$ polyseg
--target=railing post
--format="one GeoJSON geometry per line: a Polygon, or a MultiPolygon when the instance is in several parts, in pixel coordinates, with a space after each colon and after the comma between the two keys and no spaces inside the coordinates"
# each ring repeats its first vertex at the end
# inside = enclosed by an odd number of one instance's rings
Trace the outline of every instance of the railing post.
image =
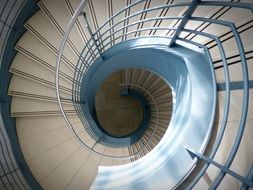
{"type": "Polygon", "coordinates": [[[198,4],[199,0],[192,0],[192,1],[189,7],[188,8],[188,9],[183,17],[182,21],[181,22],[178,27],[178,28],[172,38],[168,46],[169,47],[173,46],[175,43],[175,42],[179,36],[189,20],[189,19],[195,10],[198,4]]]}
{"type": "Polygon", "coordinates": [[[82,12],[83,15],[86,23],[87,25],[86,26],[89,33],[95,45],[98,52],[102,59],[103,61],[104,59],[104,58],[101,51],[100,50],[96,40],[95,39],[94,34],[93,34],[88,21],[86,15],[86,13],[84,12],[82,12]]]}
{"type": "Polygon", "coordinates": [[[61,100],[65,100],[69,101],[80,104],[84,104],[86,103],[82,101],[78,101],[68,98],[66,98],[60,97],[61,100]]]}
{"type": "Polygon", "coordinates": [[[245,184],[250,187],[253,187],[253,182],[250,180],[234,172],[225,166],[222,165],[218,163],[206,156],[200,153],[199,153],[191,148],[190,147],[186,147],[186,149],[190,156],[193,158],[201,159],[208,163],[213,165],[220,169],[222,171],[232,176],[243,183],[244,184],[245,184]]]}
{"type": "Polygon", "coordinates": [[[94,144],[91,149],[93,150],[98,143],[102,141],[105,137],[104,134],[102,137],[97,140],[94,144]]]}

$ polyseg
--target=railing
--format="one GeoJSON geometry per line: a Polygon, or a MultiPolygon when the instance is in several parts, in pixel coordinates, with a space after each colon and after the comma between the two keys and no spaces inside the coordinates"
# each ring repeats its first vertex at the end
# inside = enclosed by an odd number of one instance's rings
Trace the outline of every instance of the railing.
{"type": "Polygon", "coordinates": [[[155,120],[154,128],[153,126],[151,130],[152,131],[151,135],[149,135],[148,139],[145,139],[144,136],[138,141],[130,146],[125,148],[131,149],[133,151],[129,151],[128,155],[119,155],[107,154],[102,151],[98,148],[99,149],[96,149],[96,145],[101,143],[102,139],[103,141],[104,135],[98,138],[94,135],[93,137],[90,133],[89,124],[85,117],[86,116],[82,113],[83,109],[80,107],[81,103],[76,101],[73,101],[73,105],[74,105],[76,109],[76,113],[77,113],[85,128],[89,135],[95,139],[94,143],[89,144],[89,145],[85,143],[84,139],[80,138],[80,133],[77,132],[72,124],[71,123],[72,131],[77,140],[86,148],[94,153],[106,158],[115,159],[122,159],[124,160],[129,159],[134,160],[138,157],[141,157],[146,154],[142,151],[146,148],[147,149],[152,150],[147,146],[151,147],[149,145],[151,140],[154,138],[154,134],[155,134],[157,130],[158,120],[159,115],[156,101],[152,94],[144,88],[143,87],[136,84],[128,83],[124,83],[126,84],[120,84],[121,87],[125,86],[129,87],[133,87],[138,90],[144,92],[151,102],[149,103],[153,106],[152,112],[155,112],[155,117],[152,119],[155,120]]]}
{"type": "MultiPolygon", "coordinates": [[[[64,110],[59,89],[59,75],[61,58],[69,35],[76,21],[83,17],[88,32],[91,36],[82,51],[76,66],[76,71],[74,76],[72,101],[73,101],[80,118],[84,123],[88,123],[84,115],[81,116],[80,95],[81,85],[83,78],[88,72],[92,68],[92,64],[98,59],[102,60],[106,59],[103,54],[111,47],[123,41],[143,37],[151,37],[165,36],[172,41],[167,46],[172,47],[177,43],[187,43],[196,46],[205,50],[209,57],[210,61],[214,62],[215,55],[210,51],[212,47],[208,46],[208,42],[212,41],[218,49],[221,59],[224,71],[225,83],[225,100],[220,129],[211,148],[211,153],[206,156],[191,149],[191,147],[187,147],[186,149],[192,157],[203,160],[205,164],[192,181],[187,187],[189,189],[193,188],[203,176],[207,170],[210,164],[214,165],[220,169],[219,175],[212,183],[210,189],[216,189],[226,174],[230,175],[242,182],[242,187],[253,187],[252,176],[252,168],[249,172],[249,175],[244,177],[230,170],[230,167],[234,159],[240,144],[246,123],[249,100],[249,78],[248,74],[247,61],[243,44],[241,37],[237,30],[236,24],[225,20],[219,20],[220,16],[212,16],[208,18],[199,17],[195,15],[195,10],[205,7],[211,7],[216,6],[220,7],[218,12],[225,8],[226,10],[238,8],[253,12],[253,4],[245,3],[218,1],[201,1],[195,0],[189,3],[178,3],[161,5],[156,7],[149,8],[130,14],[123,18],[120,16],[135,6],[145,1],[140,0],[126,6],[120,11],[109,18],[106,22],[93,32],[87,20],[88,15],[82,12],[88,1],[83,0],[72,17],[64,36],[59,52],[57,60],[56,83],[56,90],[58,102],[63,116],[69,126],[78,140],[78,137],[64,110]],[[204,29],[211,25],[216,25],[224,27],[233,34],[234,42],[238,50],[238,54],[241,61],[237,64],[241,66],[243,86],[242,90],[243,92],[241,116],[238,131],[228,158],[223,165],[214,161],[214,158],[217,153],[224,135],[230,111],[230,101],[231,93],[230,84],[232,83],[230,79],[231,78],[226,53],[224,49],[224,40],[222,41],[219,36],[207,32],[204,29]],[[164,16],[138,19],[139,16],[152,11],[160,11],[166,9],[178,8],[179,7],[187,9],[182,15],[168,16],[164,16]],[[145,24],[153,21],[172,21],[175,23],[170,26],[161,26],[156,24],[151,27],[144,28],[145,24]],[[200,28],[191,29],[191,22],[197,22],[200,28]],[[193,40],[202,37],[209,40],[197,42],[193,40]],[[129,22],[131,18],[133,20],[136,18],[134,22],[129,22]]],[[[79,142],[88,149],[90,148],[79,139],[79,142]]],[[[93,136],[92,132],[90,135],[93,136]]]]}
{"type": "MultiPolygon", "coordinates": [[[[63,112],[65,120],[67,120],[67,123],[76,138],[84,147],[93,152],[103,157],[114,159],[132,159],[141,153],[143,148],[147,146],[152,138],[156,130],[157,122],[158,117],[155,119],[156,123],[151,136],[148,139],[136,152],[129,152],[129,155],[125,156],[120,156],[110,155],[100,152],[95,149],[97,144],[103,141],[104,136],[99,136],[94,133],[90,128],[89,124],[93,122],[94,125],[96,125],[91,119],[87,117],[83,111],[82,105],[86,103],[81,101],[80,94],[82,81],[82,77],[87,73],[90,68],[92,63],[102,54],[98,51],[95,39],[92,33],[86,17],[86,13],[81,12],[80,13],[84,18],[87,25],[87,29],[91,36],[90,40],[88,41],[81,54],[86,56],[84,57],[80,56],[78,62],[79,66],[76,67],[75,73],[72,85],[72,98],[71,100],[76,110],[76,112],[82,122],[86,132],[95,140],[93,145],[88,145],[84,141],[76,131],[74,127],[68,119],[65,111],[64,113],[63,104],[61,109],[63,112]],[[89,56],[85,53],[88,48],[89,56]],[[87,58],[87,62],[83,61],[87,58]]],[[[156,104],[150,93],[144,89],[141,90],[145,91],[149,95],[155,108],[154,108],[157,112],[156,104]]],[[[66,99],[69,99],[60,96],[59,90],[57,93],[57,97],[59,101],[66,99]]],[[[56,76],[56,85],[59,85],[59,78],[57,73],[56,76]]],[[[135,84],[131,84],[138,88],[143,88],[135,84]]],[[[60,65],[56,65],[59,66],[56,71],[60,71],[60,65]]],[[[60,61],[59,56],[57,61],[60,61]]],[[[135,147],[135,144],[131,145],[135,147]]]]}

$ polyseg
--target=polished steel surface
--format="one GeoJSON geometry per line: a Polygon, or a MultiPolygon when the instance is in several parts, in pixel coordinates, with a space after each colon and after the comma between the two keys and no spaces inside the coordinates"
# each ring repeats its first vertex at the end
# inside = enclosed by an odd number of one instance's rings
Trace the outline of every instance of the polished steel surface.
{"type": "MultiPolygon", "coordinates": [[[[146,156],[141,159],[146,161],[146,164],[151,164],[156,161],[155,167],[148,171],[139,172],[134,178],[128,175],[134,166],[140,170],[145,168],[138,161],[122,166],[107,168],[100,168],[98,177],[92,187],[96,189],[116,189],[119,187],[127,189],[136,188],[144,189],[152,187],[161,189],[174,188],[186,177],[193,168],[197,159],[192,160],[191,156],[186,152],[185,145],[190,147],[202,154],[209,139],[213,123],[216,103],[216,85],[213,68],[209,50],[202,44],[182,37],[178,35],[184,32],[198,36],[204,36],[216,41],[223,63],[226,87],[225,96],[224,114],[222,122],[222,128],[218,135],[210,158],[213,159],[220,145],[227,124],[230,100],[230,82],[226,58],[223,47],[218,36],[196,30],[192,30],[185,28],[189,22],[194,21],[220,25],[228,27],[233,33],[242,60],[241,64],[244,87],[243,90],[243,105],[239,129],[231,152],[224,167],[229,168],[238,149],[244,129],[247,116],[249,93],[247,62],[244,53],[244,49],[237,29],[233,23],[216,19],[199,17],[193,16],[195,11],[190,12],[187,18],[183,16],[174,16],[162,19],[166,19],[178,21],[183,23],[181,27],[159,27],[143,28],[135,30],[127,30],[131,26],[143,23],[161,18],[150,18],[141,20],[134,23],[130,23],[117,30],[113,30],[115,26],[139,15],[143,13],[164,8],[182,7],[186,7],[195,9],[199,6],[224,6],[232,8],[243,8],[252,10],[252,4],[245,3],[221,2],[217,3],[213,1],[207,2],[197,1],[193,1],[189,3],[176,3],[149,8],[130,15],[115,23],[101,35],[101,32],[111,19],[115,19],[119,14],[137,5],[144,1],[136,1],[123,9],[114,15],[92,34],[90,39],[84,48],[77,67],[79,70],[75,75],[75,81],[83,81],[84,85],[88,80],[98,84],[102,78],[111,72],[121,68],[125,68],[126,65],[115,65],[111,63],[119,62],[127,58],[129,62],[134,62],[133,57],[142,61],[134,64],[157,73],[166,80],[173,90],[174,96],[174,104],[173,117],[171,121],[169,129],[166,134],[171,137],[164,137],[157,147],[146,156]],[[162,32],[172,31],[171,35],[169,35],[161,42],[158,36],[152,35],[156,39],[152,41],[151,36],[138,37],[131,41],[131,36],[126,42],[124,48],[115,40],[124,39],[131,34],[138,32],[150,31],[151,30],[162,32]],[[94,67],[96,72],[103,68],[103,75],[97,79],[90,80],[94,67]],[[191,51],[174,44],[180,44],[183,40],[187,48],[189,43],[196,45],[195,51],[191,51]],[[166,52],[166,61],[169,60],[175,64],[166,65],[170,70],[166,69],[162,62],[164,52],[166,52]],[[153,67],[147,64],[142,63],[143,56],[146,62],[155,61],[159,62],[159,66],[153,67]],[[96,68],[96,63],[102,62],[112,66],[96,68]],[[120,175],[121,179],[127,177],[127,182],[118,183],[117,179],[120,175]],[[157,181],[158,177],[161,180],[162,175],[165,181],[159,182],[162,186],[151,182],[157,181]],[[173,48],[157,47],[157,45],[167,46],[171,44],[172,38],[173,48]],[[116,36],[113,41],[107,42],[109,35],[116,36]],[[200,47],[206,51],[201,52],[197,47],[200,47]],[[145,55],[154,55],[154,51],[156,56],[150,57],[145,55]],[[129,49],[125,52],[127,46],[134,49],[129,49]],[[118,34],[121,30],[124,34],[118,34]],[[174,174],[168,171],[176,171],[174,174]],[[182,164],[177,166],[178,161],[182,164]],[[113,54],[118,51],[118,55],[113,54]],[[180,67],[180,72],[176,69],[180,67]],[[203,56],[196,56],[198,54],[203,56]]],[[[210,163],[206,163],[202,170],[193,181],[189,188],[193,187],[203,175],[210,163]]],[[[221,171],[220,175],[214,181],[211,187],[216,188],[224,177],[227,172],[221,171]]],[[[80,86],[73,84],[73,90],[74,94],[73,98],[79,100],[80,86]]],[[[90,93],[92,94],[95,88],[82,88],[88,91],[83,93],[85,98],[90,93]]],[[[82,106],[76,105],[77,111],[82,106]]],[[[63,38],[66,40],[68,34],[63,38]]],[[[90,113],[87,108],[85,112],[90,113]]],[[[133,66],[129,63],[127,66],[133,66]]],[[[91,120],[88,116],[86,119],[91,120]]]]}
{"type": "Polygon", "coordinates": [[[105,64],[100,64],[96,71],[100,77],[95,74],[89,81],[90,87],[85,86],[87,91],[92,94],[96,87],[94,85],[101,81],[115,69],[120,69],[124,67],[130,67],[137,66],[154,72],[169,84],[173,92],[173,106],[172,119],[167,131],[161,141],[149,154],[137,161],[126,165],[110,167],[99,167],[99,173],[91,189],[116,189],[120,188],[127,189],[147,189],[145,188],[169,189],[174,188],[183,178],[189,174],[196,161],[191,158],[185,148],[186,146],[193,147],[199,152],[203,152],[208,142],[212,128],[214,119],[214,113],[216,105],[216,86],[213,84],[215,79],[212,70],[212,66],[206,55],[203,51],[197,52],[177,45],[170,49],[165,46],[169,40],[162,38],[151,38],[147,39],[143,39],[131,40],[125,43],[118,44],[116,47],[109,50],[104,55],[109,58],[105,60],[105,64]],[[159,180],[159,184],[155,183],[159,180]],[[138,172],[135,171],[138,167],[138,172]],[[125,179],[124,181],[119,179],[125,179]]]}

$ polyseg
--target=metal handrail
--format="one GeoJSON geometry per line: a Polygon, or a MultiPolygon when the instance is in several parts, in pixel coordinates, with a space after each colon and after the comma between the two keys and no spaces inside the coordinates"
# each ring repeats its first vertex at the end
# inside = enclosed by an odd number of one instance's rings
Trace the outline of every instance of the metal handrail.
{"type": "MultiPolygon", "coordinates": [[[[85,0],[83,0],[80,4],[78,8],[71,19],[71,20],[68,25],[67,29],[65,33],[60,47],[58,56],[57,57],[55,81],[56,81],[56,95],[58,103],[60,107],[61,112],[64,118],[71,130],[74,136],[82,146],[95,153],[103,157],[114,159],[127,159],[134,158],[137,153],[140,153],[137,151],[138,152],[133,155],[129,156],[114,156],[106,155],[102,153],[96,151],[91,148],[82,141],[76,132],[75,133],[74,127],[69,120],[65,112],[64,111],[63,106],[61,100],[59,89],[59,74],[61,59],[63,52],[65,46],[69,35],[74,24],[78,16],[81,14],[82,10],[87,3],[87,1],[85,0]]],[[[77,81],[81,81],[79,80],[74,80],[77,81]]],[[[72,83],[75,84],[77,83],[72,83]]]]}
{"type": "MultiPolygon", "coordinates": [[[[232,163],[232,162],[239,147],[239,146],[243,133],[247,117],[248,106],[249,98],[249,86],[248,82],[249,80],[247,64],[246,58],[244,52],[243,44],[234,24],[232,23],[221,21],[197,18],[192,18],[195,20],[200,20],[214,23],[224,25],[230,27],[233,33],[237,43],[241,58],[242,66],[243,80],[244,84],[243,89],[243,106],[242,113],[240,121],[240,123],[237,135],[231,151],[229,156],[226,162],[225,167],[229,168],[232,163]]],[[[216,188],[219,184],[225,175],[225,172],[221,171],[219,175],[215,180],[211,187],[212,188],[216,188]]],[[[221,52],[225,55],[225,51],[221,52]]],[[[226,85],[226,89],[228,89],[228,85],[226,85]]]]}
{"type": "MultiPolygon", "coordinates": [[[[226,88],[225,95],[225,101],[223,118],[221,124],[221,129],[216,139],[211,154],[207,157],[212,160],[217,152],[224,134],[228,119],[228,115],[230,110],[229,103],[230,105],[230,82],[229,71],[225,53],[222,43],[218,37],[204,32],[175,27],[160,27],[140,28],[124,33],[125,29],[129,29],[129,27],[154,20],[162,20],[167,19],[182,20],[183,16],[167,17],[157,17],[141,20],[127,24],[118,29],[115,29],[116,26],[138,15],[154,10],[170,7],[179,7],[190,6],[190,3],[176,3],[169,5],[163,5],[143,10],[132,14],[124,18],[117,22],[113,22],[111,26],[105,30],[103,30],[107,25],[112,20],[128,9],[144,1],[145,0],[141,0],[127,6],[114,15],[98,28],[93,35],[93,42],[91,37],[83,49],[77,65],[78,72],[76,72],[74,77],[75,81],[82,81],[83,76],[87,73],[95,59],[99,58],[101,50],[106,51],[111,44],[117,44],[116,40],[133,33],[150,30],[172,30],[180,33],[181,31],[210,38],[216,41],[220,54],[221,54],[224,70],[226,88]],[[122,31],[122,35],[117,35],[117,37],[111,38],[106,35],[109,31],[111,36],[118,33],[122,31]],[[100,31],[104,31],[102,35],[100,31]],[[105,44],[108,39],[110,41],[105,44]],[[94,49],[95,45],[98,49],[94,49]],[[90,52],[85,54],[84,52],[90,52]]],[[[238,49],[241,57],[241,61],[243,78],[243,100],[242,114],[240,119],[240,123],[236,138],[229,156],[224,166],[227,170],[232,163],[240,144],[242,137],[247,116],[249,96],[248,76],[247,63],[242,42],[239,33],[238,33],[234,24],[226,21],[211,19],[208,18],[192,17],[192,13],[186,21],[186,22],[191,21],[205,22],[213,24],[217,24],[228,27],[230,28],[235,38],[238,49]]],[[[81,12],[87,2],[88,1],[83,0],[73,16],[65,33],[61,46],[57,60],[56,85],[57,97],[59,105],[65,120],[66,120],[68,125],[73,129],[73,127],[68,120],[60,101],[59,89],[59,73],[61,56],[68,36],[78,16],[81,12]]],[[[196,1],[196,6],[220,6],[253,10],[253,4],[247,3],[224,2],[210,1],[208,2],[196,1]]],[[[190,185],[189,189],[195,186],[204,174],[211,163],[204,159],[206,163],[190,185]]],[[[191,43],[203,48],[208,51],[207,47],[200,43],[199,44],[191,40],[183,39],[174,34],[173,39],[176,40],[191,43]]],[[[223,178],[226,172],[222,170],[210,188],[216,188],[223,178]]],[[[80,100],[77,93],[80,93],[80,88],[73,82],[73,99],[80,100]]],[[[127,85],[126,83],[121,85],[127,85]]],[[[166,36],[168,38],[172,37],[166,36]]],[[[76,105],[80,107],[80,105],[76,105]]]]}
{"type": "MultiPolygon", "coordinates": [[[[225,56],[225,52],[223,47],[220,41],[216,36],[204,33],[205,32],[198,32],[191,30],[185,30],[183,31],[193,32],[197,34],[205,36],[210,38],[211,39],[215,40],[221,53],[223,65],[224,67],[224,72],[226,84],[225,99],[225,104],[223,114],[223,118],[221,124],[221,129],[215,142],[211,153],[209,156],[209,158],[213,159],[217,152],[221,142],[224,135],[227,123],[228,116],[229,112],[230,98],[230,86],[229,84],[230,80],[228,66],[227,61],[225,56]]],[[[187,188],[191,189],[200,179],[204,174],[209,165],[209,163],[206,163],[206,164],[203,168],[198,174],[198,177],[197,177],[192,181],[190,186],[187,188]]]]}

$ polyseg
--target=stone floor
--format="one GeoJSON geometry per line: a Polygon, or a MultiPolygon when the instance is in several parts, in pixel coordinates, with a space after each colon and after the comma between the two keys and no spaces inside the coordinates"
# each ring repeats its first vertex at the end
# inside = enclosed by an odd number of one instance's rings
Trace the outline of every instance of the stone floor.
{"type": "Polygon", "coordinates": [[[130,97],[120,96],[121,71],[117,71],[119,72],[114,73],[109,77],[107,78],[98,91],[96,95],[96,102],[95,102],[98,121],[99,121],[101,126],[109,133],[115,136],[124,136],[130,134],[136,130],[140,125],[143,118],[143,110],[141,106],[138,101],[130,97]]]}

